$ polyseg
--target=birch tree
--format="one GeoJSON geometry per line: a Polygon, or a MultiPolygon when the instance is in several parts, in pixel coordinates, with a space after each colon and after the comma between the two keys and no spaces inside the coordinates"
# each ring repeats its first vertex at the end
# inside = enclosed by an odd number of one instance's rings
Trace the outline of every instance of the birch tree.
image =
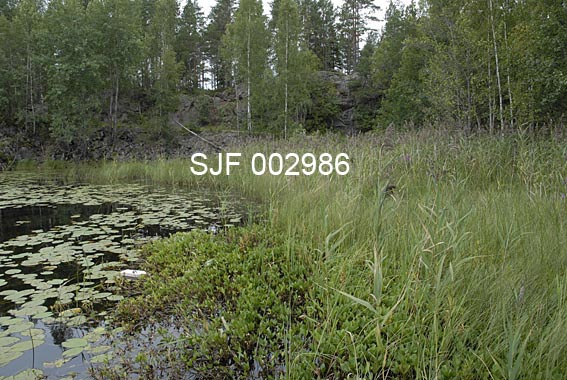
{"type": "Polygon", "coordinates": [[[283,132],[284,138],[287,138],[291,114],[299,115],[301,105],[306,103],[309,99],[308,83],[313,79],[310,76],[314,70],[315,62],[315,58],[309,50],[300,50],[299,40],[300,30],[299,17],[297,3],[293,0],[280,0],[278,15],[278,22],[276,27],[275,44],[275,51],[276,55],[275,66],[277,77],[277,81],[279,92],[283,98],[283,132]]]}
{"type": "Polygon", "coordinates": [[[224,39],[226,50],[232,54],[232,59],[235,65],[236,79],[245,89],[246,115],[246,123],[248,132],[252,132],[253,108],[255,103],[259,102],[261,96],[260,91],[267,67],[267,62],[269,38],[269,34],[266,25],[266,20],[263,14],[262,3],[260,0],[242,0],[235,15],[235,20],[233,24],[229,25],[227,33],[224,39]]]}

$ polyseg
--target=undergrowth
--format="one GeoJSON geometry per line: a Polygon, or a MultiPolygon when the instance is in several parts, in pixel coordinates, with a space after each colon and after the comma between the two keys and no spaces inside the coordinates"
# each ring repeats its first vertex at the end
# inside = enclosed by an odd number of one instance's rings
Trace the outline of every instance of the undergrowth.
{"type": "Polygon", "coordinates": [[[567,200],[567,143],[521,135],[500,137],[426,131],[372,135],[352,138],[309,137],[288,142],[261,143],[241,149],[245,158],[258,151],[349,153],[352,171],[346,176],[302,176],[291,178],[252,175],[245,164],[229,176],[191,176],[188,161],[106,162],[91,168],[83,166],[68,174],[92,181],[111,182],[130,180],[185,186],[211,186],[237,192],[264,204],[264,222],[215,237],[200,232],[176,236],[150,246],[147,267],[153,275],[143,285],[143,296],[125,302],[119,307],[126,319],[132,310],[143,310],[133,319],[142,323],[159,310],[182,317],[184,332],[176,342],[186,366],[205,378],[241,377],[269,377],[338,379],[349,378],[404,379],[562,379],[567,371],[567,200]]]}

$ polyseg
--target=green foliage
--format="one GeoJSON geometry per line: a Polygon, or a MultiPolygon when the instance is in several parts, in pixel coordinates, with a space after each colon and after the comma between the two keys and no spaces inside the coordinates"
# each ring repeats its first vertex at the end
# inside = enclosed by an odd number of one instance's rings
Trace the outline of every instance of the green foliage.
{"type": "Polygon", "coordinates": [[[375,14],[379,8],[372,0],[345,0],[342,5],[339,16],[340,20],[339,25],[339,37],[340,49],[343,54],[343,61],[341,67],[348,73],[352,73],[359,63],[360,51],[360,38],[369,30],[367,26],[367,21],[377,21],[375,14]]]}
{"type": "Polygon", "coordinates": [[[52,132],[56,139],[68,144],[76,137],[84,137],[86,129],[101,105],[101,100],[98,95],[103,87],[103,81],[98,69],[102,64],[102,56],[97,61],[89,54],[90,44],[87,14],[81,1],[75,0],[69,1],[55,1],[51,2],[45,16],[49,41],[54,53],[49,59],[47,99],[52,120],[51,124],[52,132]]]}
{"type": "Polygon", "coordinates": [[[543,2],[529,1],[518,6],[514,13],[511,17],[515,18],[513,26],[508,26],[508,30],[510,42],[510,61],[511,69],[517,79],[513,84],[516,108],[518,109],[518,119],[523,120],[545,122],[561,119],[565,111],[566,103],[567,82],[565,78],[567,67],[563,58],[567,53],[567,40],[565,26],[567,19],[565,7],[557,3],[547,1],[543,2]]]}
{"type": "Polygon", "coordinates": [[[285,376],[292,378],[345,378],[355,373],[359,378],[393,378],[424,379],[435,378],[483,379],[498,378],[535,379],[562,378],[567,367],[566,304],[567,300],[565,222],[565,143],[526,136],[508,136],[497,140],[489,135],[469,136],[456,132],[423,130],[409,133],[368,134],[359,138],[302,137],[272,145],[259,144],[243,150],[246,160],[257,151],[284,151],[292,144],[296,152],[349,152],[353,170],[345,177],[304,176],[292,182],[282,177],[254,176],[247,167],[231,176],[197,177],[188,174],[187,161],[161,161],[153,163],[107,163],[90,172],[103,183],[135,178],[148,182],[221,187],[264,202],[265,222],[216,236],[201,233],[179,235],[149,247],[147,261],[151,276],[144,285],[142,294],[122,309],[132,323],[143,322],[161,310],[183,316],[186,335],[167,350],[184,352],[186,360],[207,375],[250,376],[249,358],[265,360],[266,377],[272,377],[274,365],[285,363],[285,376]],[[387,184],[396,184],[394,191],[383,192],[387,184]]]}
{"type": "Polygon", "coordinates": [[[431,99],[425,96],[423,86],[422,71],[425,65],[428,52],[427,47],[420,46],[419,40],[411,40],[408,38],[405,42],[406,49],[403,52],[398,70],[393,76],[390,88],[386,91],[382,106],[379,112],[379,121],[382,126],[386,126],[392,123],[396,125],[402,125],[406,123],[412,123],[416,125],[422,125],[425,118],[424,114],[431,99]]]}
{"type": "Polygon", "coordinates": [[[202,78],[204,75],[204,55],[205,45],[202,34],[204,21],[202,12],[197,2],[188,1],[184,8],[180,21],[179,30],[177,34],[175,48],[177,56],[177,60],[183,65],[181,80],[182,86],[187,88],[194,92],[202,85],[202,78]]]}
{"type": "Polygon", "coordinates": [[[252,119],[259,116],[256,107],[261,107],[266,94],[261,90],[265,88],[268,59],[269,36],[266,26],[266,21],[263,13],[262,2],[258,0],[244,0],[240,2],[233,24],[229,25],[223,40],[224,49],[234,66],[236,83],[245,89],[244,101],[246,105],[246,122],[248,131],[252,132],[252,119]]]}
{"type": "MultiPolygon", "coordinates": [[[[0,113],[4,122],[14,118],[15,111],[18,107],[14,104],[17,96],[13,93],[17,91],[14,85],[13,72],[3,69],[5,70],[0,70],[0,113]]],[[[11,56],[10,52],[15,50],[10,45],[16,43],[14,31],[10,22],[4,15],[0,15],[0,67],[8,67],[11,56]]]]}
{"type": "Polygon", "coordinates": [[[208,16],[209,22],[204,32],[204,37],[206,41],[206,54],[211,65],[212,85],[213,89],[225,88],[229,86],[232,77],[231,68],[232,66],[230,60],[223,53],[223,39],[227,31],[227,26],[233,22],[234,8],[234,0],[219,0],[212,8],[208,16]]]}
{"type": "Polygon", "coordinates": [[[147,247],[147,269],[156,275],[142,285],[145,296],[122,304],[120,310],[131,324],[147,318],[158,309],[168,310],[182,320],[192,321],[193,327],[186,331],[180,343],[184,348],[182,356],[188,367],[207,377],[241,377],[253,371],[251,363],[256,362],[264,376],[273,377],[286,361],[282,351],[287,339],[295,334],[297,323],[301,324],[300,316],[305,312],[305,294],[310,271],[307,267],[291,266],[287,259],[292,252],[279,239],[264,228],[256,227],[228,232],[226,236],[216,236],[202,232],[176,235],[169,239],[147,247]]]}
{"type": "Polygon", "coordinates": [[[167,113],[176,110],[179,103],[179,98],[177,92],[176,86],[179,78],[180,66],[175,59],[175,54],[173,50],[167,47],[161,58],[161,64],[155,86],[156,107],[158,111],[159,116],[167,115],[167,113]]]}
{"type": "Polygon", "coordinates": [[[308,131],[324,131],[331,128],[333,122],[338,116],[340,112],[340,108],[337,101],[337,90],[333,84],[315,76],[312,81],[311,98],[311,105],[305,121],[305,129],[308,131]]]}
{"type": "Polygon", "coordinates": [[[370,33],[367,22],[375,18],[375,5],[369,0],[346,0],[338,11],[330,0],[273,1],[271,21],[266,19],[260,1],[242,0],[236,8],[233,0],[218,0],[205,20],[196,0],[186,3],[180,15],[176,0],[112,0],[72,1],[8,0],[0,3],[0,124],[16,126],[29,137],[51,130],[51,137],[64,144],[89,145],[88,129],[109,125],[115,138],[119,124],[135,124],[142,115],[166,119],[175,110],[182,92],[196,94],[198,90],[231,91],[237,99],[235,125],[244,122],[250,130],[253,123],[278,133],[290,126],[315,130],[337,123],[333,102],[312,73],[318,69],[355,74],[351,89],[355,127],[363,131],[388,125],[450,124],[467,131],[485,128],[492,131],[563,123],[567,96],[567,18],[564,5],[553,1],[455,0],[433,0],[405,5],[392,1],[386,10],[384,26],[380,34],[370,33]],[[368,43],[360,50],[361,38],[368,43]]]}
{"type": "MultiPolygon", "coordinates": [[[[337,12],[331,0],[305,0],[299,2],[298,9],[301,21],[301,33],[302,47],[310,50],[316,55],[320,63],[321,69],[326,71],[330,71],[341,68],[342,53],[340,44],[338,26],[336,21],[337,17],[337,12]]],[[[271,23],[275,26],[277,23],[277,13],[273,12],[271,23]]],[[[274,2],[274,5],[279,4],[279,2],[274,2]]]]}
{"type": "Polygon", "coordinates": [[[354,119],[356,128],[365,131],[372,130],[375,126],[375,119],[379,109],[380,99],[380,95],[372,78],[373,68],[373,58],[376,47],[376,42],[372,36],[365,45],[361,52],[360,62],[356,68],[356,76],[354,80],[349,83],[350,91],[354,99],[355,107],[354,119]]]}
{"type": "Polygon", "coordinates": [[[309,84],[315,71],[316,59],[312,52],[300,50],[300,34],[299,15],[297,5],[294,0],[281,0],[279,4],[278,19],[275,36],[275,60],[277,95],[274,99],[279,106],[275,113],[279,118],[278,129],[283,132],[283,137],[287,136],[288,131],[293,123],[303,121],[306,109],[310,104],[310,88],[309,84]]]}
{"type": "MultiPolygon", "coordinates": [[[[96,74],[101,82],[104,89],[96,94],[101,97],[102,109],[108,109],[108,118],[113,127],[117,127],[120,102],[121,98],[120,94],[126,93],[132,86],[131,82],[136,70],[136,66],[141,58],[142,48],[140,41],[141,32],[138,22],[141,16],[139,5],[130,1],[118,0],[107,1],[91,0],[87,7],[87,17],[89,28],[88,35],[90,60],[96,62],[96,74]]],[[[103,111],[97,110],[99,114],[103,111]]]]}

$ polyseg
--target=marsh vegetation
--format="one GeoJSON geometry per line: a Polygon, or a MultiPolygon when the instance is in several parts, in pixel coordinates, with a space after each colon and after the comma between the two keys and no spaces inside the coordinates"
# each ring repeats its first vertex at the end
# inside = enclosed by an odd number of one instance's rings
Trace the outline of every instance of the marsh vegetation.
{"type": "Polygon", "coordinates": [[[138,247],[147,241],[179,231],[214,227],[221,229],[240,223],[243,218],[236,210],[245,211],[242,205],[236,206],[237,199],[226,194],[198,191],[176,191],[139,184],[95,185],[65,181],[58,172],[15,172],[1,173],[0,204],[0,375],[45,376],[56,378],[73,373],[84,379],[89,366],[109,360],[112,351],[106,336],[111,332],[116,335],[121,333],[108,323],[117,302],[130,294],[124,286],[118,287],[122,280],[118,276],[121,269],[140,266],[138,247]]]}
{"type": "Polygon", "coordinates": [[[348,176],[302,176],[290,178],[252,175],[248,170],[236,171],[229,176],[189,176],[186,161],[108,163],[71,170],[91,181],[114,182],[136,180],[190,187],[198,184],[238,193],[261,203],[263,211],[253,224],[214,235],[198,232],[179,234],[145,247],[143,267],[154,274],[137,285],[140,295],[120,302],[115,319],[135,335],[156,321],[171,321],[177,332],[159,329],[160,343],[149,355],[132,357],[125,353],[118,361],[97,371],[99,378],[151,377],[224,378],[285,378],[498,379],[561,379],[567,367],[565,326],[567,294],[566,198],[567,149],[562,139],[518,135],[501,137],[430,131],[366,135],[362,138],[310,137],[284,142],[257,144],[243,153],[282,151],[348,152],[353,166],[348,176]]]}

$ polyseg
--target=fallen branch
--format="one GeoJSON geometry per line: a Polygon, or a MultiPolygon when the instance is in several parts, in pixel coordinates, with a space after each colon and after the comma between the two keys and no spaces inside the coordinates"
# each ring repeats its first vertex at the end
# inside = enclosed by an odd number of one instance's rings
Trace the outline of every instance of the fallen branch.
{"type": "Polygon", "coordinates": [[[10,171],[13,166],[16,162],[16,157],[13,157],[12,161],[11,162],[6,164],[3,168],[1,167],[0,166],[0,171],[10,171]]]}
{"type": "Polygon", "coordinates": [[[183,125],[179,121],[175,120],[176,123],[181,127],[193,135],[212,146],[220,151],[224,151],[224,149],[223,148],[204,138],[200,136],[199,135],[183,125]]]}

